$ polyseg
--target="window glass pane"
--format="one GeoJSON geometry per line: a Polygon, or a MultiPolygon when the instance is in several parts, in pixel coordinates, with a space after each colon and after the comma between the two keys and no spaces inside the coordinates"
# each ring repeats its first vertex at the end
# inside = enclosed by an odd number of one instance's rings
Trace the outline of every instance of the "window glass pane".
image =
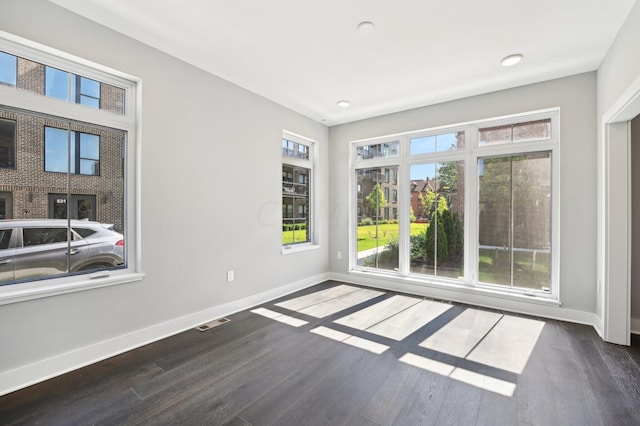
{"type": "Polygon", "coordinates": [[[8,249],[12,233],[12,229],[0,229],[0,250],[3,250],[8,249]]]}
{"type": "Polygon", "coordinates": [[[84,77],[80,77],[80,82],[81,94],[85,96],[96,98],[100,98],[100,83],[94,80],[84,77]]]}
{"type": "MultiPolygon", "coordinates": [[[[49,127],[45,127],[45,171],[66,173],[69,171],[68,154],[70,132],[66,130],[49,127]]],[[[72,150],[72,156],[74,151],[72,150]]]]}
{"type": "Polygon", "coordinates": [[[92,229],[74,227],[73,230],[77,233],[83,238],[85,238],[95,233],[96,233],[96,231],[92,229]]]}
{"type": "Polygon", "coordinates": [[[410,171],[411,180],[410,185],[411,202],[410,215],[410,271],[414,273],[452,278],[462,278],[464,274],[464,187],[463,183],[464,173],[464,161],[453,161],[440,163],[428,163],[411,166],[410,171]]]}
{"type": "Polygon", "coordinates": [[[357,161],[370,159],[392,157],[397,157],[399,154],[399,142],[388,142],[390,143],[373,144],[375,145],[358,146],[356,149],[356,159],[357,161]]]}
{"type": "MultiPolygon", "coordinates": [[[[357,246],[356,251],[357,265],[372,268],[391,270],[397,270],[399,263],[399,251],[398,238],[400,229],[397,217],[393,216],[394,209],[397,209],[397,201],[390,200],[385,194],[398,189],[396,183],[385,181],[384,168],[368,168],[356,170],[357,194],[357,246]]],[[[389,169],[397,173],[398,167],[394,166],[389,169]]]]}
{"type": "Polygon", "coordinates": [[[100,139],[98,135],[89,134],[85,133],[80,133],[80,158],[85,159],[99,160],[99,155],[100,139]]]}
{"type": "Polygon", "coordinates": [[[17,65],[17,58],[14,56],[0,51],[0,84],[6,84],[14,86],[16,85],[17,65]]]}
{"type": "Polygon", "coordinates": [[[10,120],[0,119],[0,168],[15,168],[15,162],[16,154],[15,150],[16,146],[16,121],[10,120]]]}
{"type": "Polygon", "coordinates": [[[46,96],[68,101],[70,100],[69,95],[69,73],[50,67],[46,67],[45,74],[45,94],[46,96]]]}
{"type": "Polygon", "coordinates": [[[310,180],[311,170],[307,168],[283,164],[282,169],[282,174],[283,178],[282,183],[282,244],[286,245],[310,242],[311,236],[309,219],[310,205],[310,180]]]}
{"type": "Polygon", "coordinates": [[[309,159],[309,148],[308,146],[284,139],[282,141],[282,152],[283,156],[297,158],[307,160],[309,159]]]}
{"type": "Polygon", "coordinates": [[[479,145],[502,144],[516,142],[523,142],[541,140],[548,140],[551,136],[551,119],[547,119],[529,122],[483,128],[478,131],[479,139],[479,145]]]}
{"type": "Polygon", "coordinates": [[[481,282],[549,291],[551,279],[551,152],[542,152],[515,156],[483,158],[478,160],[479,179],[479,278],[481,282]]]}
{"type": "Polygon", "coordinates": [[[422,154],[440,152],[464,148],[464,143],[465,135],[463,131],[460,132],[448,133],[440,135],[436,135],[413,138],[410,141],[410,155],[422,154]]]}
{"type": "Polygon", "coordinates": [[[54,211],[50,212],[50,217],[56,219],[67,219],[68,216],[67,211],[67,196],[64,194],[50,194],[50,198],[52,199],[52,210],[54,211]]]}
{"type": "Polygon", "coordinates": [[[94,175],[96,176],[100,174],[99,171],[99,162],[94,160],[90,160],[82,159],[80,161],[80,174],[85,175],[94,175]]]}
{"type": "Polygon", "coordinates": [[[88,197],[86,198],[76,199],[77,218],[82,219],[95,220],[94,209],[95,211],[95,206],[94,208],[95,201],[91,199],[96,197],[88,197]]]}
{"type": "Polygon", "coordinates": [[[548,118],[547,120],[541,120],[532,122],[517,124],[513,126],[513,142],[517,142],[541,140],[545,140],[551,138],[551,122],[548,118]]]}
{"type": "Polygon", "coordinates": [[[58,243],[67,241],[67,237],[68,233],[66,228],[25,228],[23,231],[23,244],[25,247],[34,245],[38,245],[58,243]]]}
{"type": "Polygon", "coordinates": [[[89,106],[93,108],[99,109],[99,99],[94,98],[81,95],[79,104],[80,103],[84,105],[89,106]]]}
{"type": "Polygon", "coordinates": [[[95,108],[100,108],[100,83],[94,80],[83,77],[77,77],[80,82],[80,90],[78,102],[79,103],[95,108]]]}

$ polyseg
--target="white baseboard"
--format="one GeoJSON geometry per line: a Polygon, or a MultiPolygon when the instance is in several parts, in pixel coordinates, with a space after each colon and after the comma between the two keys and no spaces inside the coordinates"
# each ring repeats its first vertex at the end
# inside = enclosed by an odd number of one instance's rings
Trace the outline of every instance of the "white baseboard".
{"type": "Polygon", "coordinates": [[[631,318],[630,323],[630,329],[632,334],[640,335],[640,318],[631,318]]]}
{"type": "Polygon", "coordinates": [[[344,282],[386,290],[396,291],[455,302],[541,317],[594,326],[598,333],[599,317],[594,313],[566,308],[557,303],[549,303],[532,300],[521,297],[513,297],[472,290],[463,291],[456,288],[446,288],[442,286],[431,286],[415,283],[410,280],[406,280],[361,274],[331,273],[331,279],[344,282]]]}
{"type": "Polygon", "coordinates": [[[209,321],[229,315],[323,282],[329,279],[328,273],[318,275],[238,300],[193,313],[110,339],[106,340],[24,366],[0,373],[0,396],[111,357],[198,326],[209,321]]]}

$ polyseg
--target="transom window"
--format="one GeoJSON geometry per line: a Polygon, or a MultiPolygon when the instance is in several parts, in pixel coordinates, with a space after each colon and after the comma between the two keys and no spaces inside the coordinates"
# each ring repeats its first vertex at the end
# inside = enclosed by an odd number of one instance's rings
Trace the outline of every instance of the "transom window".
{"type": "Polygon", "coordinates": [[[557,189],[558,110],[549,111],[408,133],[387,140],[381,138],[353,143],[353,222],[352,245],[355,249],[350,258],[352,269],[402,276],[411,276],[429,285],[454,283],[514,292],[534,293],[542,297],[557,297],[557,224],[558,216],[557,189]]]}
{"type": "Polygon", "coordinates": [[[44,64],[38,61],[21,56],[17,56],[0,50],[0,84],[7,85],[48,97],[97,109],[106,110],[121,115],[127,115],[124,109],[126,102],[125,96],[126,90],[116,85],[103,82],[96,79],[44,64]]]}

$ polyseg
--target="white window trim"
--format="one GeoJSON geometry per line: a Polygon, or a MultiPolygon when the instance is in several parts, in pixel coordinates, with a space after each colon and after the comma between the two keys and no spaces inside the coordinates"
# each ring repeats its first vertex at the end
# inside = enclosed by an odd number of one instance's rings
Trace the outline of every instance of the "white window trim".
{"type": "MultiPolygon", "coordinates": [[[[310,169],[309,204],[310,241],[303,243],[284,245],[281,244],[281,254],[286,255],[314,250],[320,248],[319,239],[319,230],[316,221],[318,214],[318,206],[317,199],[318,195],[317,172],[318,153],[319,149],[317,142],[309,138],[287,130],[283,130],[282,134],[282,138],[300,144],[307,146],[309,150],[309,161],[287,156],[281,154],[281,160],[280,169],[282,169],[282,165],[286,164],[303,167],[310,169]]],[[[280,225],[280,230],[282,225],[283,221],[281,216],[280,225]]],[[[281,238],[283,232],[279,232],[281,238]]]]}
{"type": "Polygon", "coordinates": [[[366,275],[421,284],[438,288],[463,289],[467,292],[498,295],[502,297],[561,305],[559,280],[560,234],[560,108],[551,108],[543,110],[467,122],[352,141],[350,152],[349,213],[349,268],[348,273],[361,276],[366,275]],[[477,276],[478,246],[478,218],[476,206],[478,202],[477,158],[499,155],[515,155],[550,150],[552,180],[551,191],[551,289],[549,293],[542,291],[480,283],[477,276]],[[464,265],[465,276],[463,280],[454,280],[441,277],[415,274],[410,273],[408,264],[409,234],[401,229],[408,223],[410,201],[408,191],[401,186],[408,182],[407,176],[411,165],[427,162],[465,161],[465,223],[464,236],[465,242],[464,265]],[[375,168],[397,166],[399,187],[398,196],[400,224],[399,247],[399,263],[397,271],[380,270],[357,265],[356,187],[353,180],[357,169],[375,168]],[[524,142],[480,146],[477,137],[478,129],[487,127],[526,122],[551,118],[551,140],[524,142]],[[454,151],[442,151],[436,153],[409,155],[409,139],[465,130],[465,148],[454,151]],[[361,160],[356,160],[356,147],[400,141],[398,156],[361,160]]]}
{"type": "Polygon", "coordinates": [[[126,254],[127,258],[126,268],[117,269],[86,274],[44,279],[0,286],[0,305],[13,303],[139,281],[144,277],[141,268],[141,129],[140,125],[142,84],[139,78],[112,69],[32,41],[4,32],[0,30],[0,50],[18,56],[44,64],[52,66],[125,89],[125,114],[121,115],[55,99],[0,84],[0,98],[5,106],[63,118],[127,131],[127,139],[125,195],[125,228],[124,233],[127,246],[126,254]]]}

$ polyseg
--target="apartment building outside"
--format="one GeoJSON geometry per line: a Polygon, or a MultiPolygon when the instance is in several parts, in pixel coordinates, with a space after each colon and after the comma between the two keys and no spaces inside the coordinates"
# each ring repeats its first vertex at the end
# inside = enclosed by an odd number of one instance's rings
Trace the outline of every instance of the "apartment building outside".
{"type": "MultiPolygon", "coordinates": [[[[124,232],[124,155],[126,136],[124,131],[58,118],[54,116],[5,107],[0,100],[0,219],[23,219],[56,218],[87,219],[113,224],[117,231],[124,232]]],[[[117,87],[9,54],[0,51],[0,84],[12,86],[28,92],[122,115],[124,111],[124,90],[117,87]]]]}

